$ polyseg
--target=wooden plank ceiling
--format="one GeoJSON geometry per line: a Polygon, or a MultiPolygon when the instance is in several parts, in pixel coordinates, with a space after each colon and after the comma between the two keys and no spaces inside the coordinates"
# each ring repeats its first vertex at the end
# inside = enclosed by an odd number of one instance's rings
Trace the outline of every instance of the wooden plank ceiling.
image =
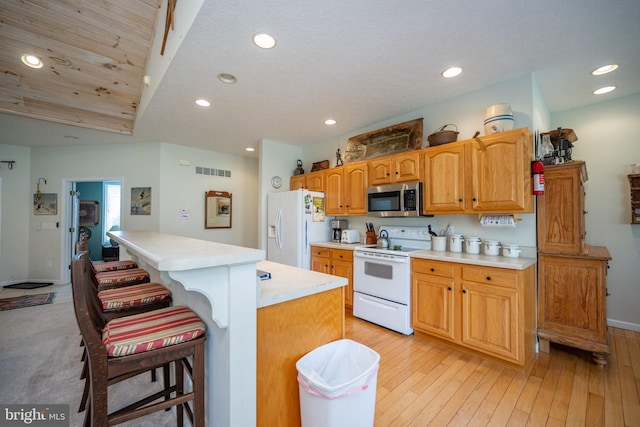
{"type": "Polygon", "coordinates": [[[132,134],[143,86],[143,80],[162,0],[0,0],[0,112],[101,130],[132,134]],[[40,57],[44,64],[39,70],[28,67],[21,62],[22,54],[30,54],[40,57]]]}

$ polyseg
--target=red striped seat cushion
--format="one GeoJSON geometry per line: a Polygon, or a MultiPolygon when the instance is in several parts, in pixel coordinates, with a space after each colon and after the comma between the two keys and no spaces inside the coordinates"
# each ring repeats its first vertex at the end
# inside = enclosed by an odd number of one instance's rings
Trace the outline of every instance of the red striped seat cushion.
{"type": "Polygon", "coordinates": [[[116,261],[96,263],[92,263],[94,273],[98,273],[110,271],[123,270],[138,268],[137,262],[130,260],[124,260],[122,261],[116,261]]]}
{"type": "Polygon", "coordinates": [[[158,283],[146,283],[144,284],[134,285],[118,288],[102,290],[97,294],[104,310],[124,308],[154,303],[171,299],[171,293],[166,287],[158,283]]]}
{"type": "Polygon", "coordinates": [[[149,282],[149,275],[146,270],[138,268],[133,269],[110,271],[95,274],[95,278],[98,285],[122,285],[149,282]]]}
{"type": "Polygon", "coordinates": [[[173,306],[146,313],[114,319],[108,322],[103,330],[103,342],[106,347],[108,355],[113,357],[129,355],[143,352],[185,342],[202,336],[205,332],[205,325],[193,311],[184,306],[173,306]]]}

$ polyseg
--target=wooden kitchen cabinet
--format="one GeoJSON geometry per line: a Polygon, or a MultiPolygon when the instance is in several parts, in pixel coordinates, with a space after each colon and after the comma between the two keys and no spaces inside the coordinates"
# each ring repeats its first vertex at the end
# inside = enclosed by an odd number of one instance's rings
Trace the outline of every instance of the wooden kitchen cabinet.
{"type": "Polygon", "coordinates": [[[586,242],[584,201],[585,197],[584,183],[588,179],[585,161],[574,160],[561,165],[545,166],[545,194],[538,197],[537,209],[538,279],[538,335],[541,351],[549,352],[549,341],[593,352],[593,361],[602,366],[607,363],[605,357],[610,351],[607,341],[606,290],[606,273],[611,257],[606,247],[590,246],[586,242]]]}
{"type": "Polygon", "coordinates": [[[526,128],[514,130],[424,149],[424,175],[425,179],[423,208],[426,213],[533,213],[533,198],[531,191],[530,163],[533,157],[533,141],[531,132],[526,128]]]}
{"type": "Polygon", "coordinates": [[[398,183],[417,181],[421,180],[422,176],[421,157],[422,159],[421,151],[415,150],[408,152],[402,153],[377,159],[369,160],[367,164],[368,174],[368,186],[375,186],[398,183]]]}
{"type": "Polygon", "coordinates": [[[535,267],[531,266],[524,270],[515,270],[413,258],[412,263],[412,326],[414,330],[434,336],[455,344],[508,362],[525,371],[530,370],[535,354],[536,337],[535,332],[535,267]]]}
{"type": "MultiPolygon", "coordinates": [[[[494,268],[470,266],[462,266],[462,273],[461,336],[460,341],[468,347],[481,351],[485,351],[504,358],[517,361],[524,349],[524,340],[519,337],[524,334],[524,329],[519,326],[525,321],[518,316],[524,308],[519,306],[518,282],[520,278],[517,271],[494,268]]],[[[535,312],[533,303],[530,310],[535,312]]]]}
{"type": "Polygon", "coordinates": [[[305,174],[295,175],[290,178],[290,190],[305,189],[311,191],[324,192],[325,190],[324,184],[325,174],[323,170],[305,174]]]}
{"type": "Polygon", "coordinates": [[[345,299],[344,297],[345,306],[353,307],[353,250],[328,248],[315,246],[311,246],[311,270],[343,277],[347,279],[348,283],[345,289],[345,299]]]}
{"type": "Polygon", "coordinates": [[[424,332],[437,335],[450,340],[456,339],[454,324],[455,324],[455,300],[454,296],[456,287],[453,277],[454,271],[453,264],[439,261],[423,260],[414,260],[412,274],[412,325],[414,329],[418,329],[424,332]]]}
{"type": "Polygon", "coordinates": [[[611,353],[607,340],[606,298],[606,273],[611,257],[606,247],[588,246],[585,253],[576,255],[562,255],[540,254],[538,269],[538,334],[541,350],[545,352],[549,352],[549,341],[593,352],[593,361],[600,365],[606,365],[605,355],[611,353]]]}
{"type": "Polygon", "coordinates": [[[310,252],[311,250],[310,269],[313,271],[329,274],[330,272],[330,249],[326,248],[311,246],[310,252]]]}
{"type": "Polygon", "coordinates": [[[540,253],[569,254],[579,254],[584,252],[586,247],[585,214],[584,206],[585,202],[584,182],[588,179],[585,161],[572,161],[562,165],[552,165],[544,167],[545,187],[544,195],[537,196],[537,248],[540,253]]]}
{"type": "Polygon", "coordinates": [[[464,213],[467,205],[465,200],[466,196],[465,191],[469,185],[465,183],[465,143],[452,143],[425,149],[424,160],[425,169],[424,173],[425,179],[423,187],[423,210],[427,213],[464,213]]]}
{"type": "Polygon", "coordinates": [[[325,203],[326,215],[331,216],[358,215],[366,215],[367,211],[366,199],[367,177],[367,162],[357,162],[343,166],[325,170],[325,188],[326,198],[325,203]]]}

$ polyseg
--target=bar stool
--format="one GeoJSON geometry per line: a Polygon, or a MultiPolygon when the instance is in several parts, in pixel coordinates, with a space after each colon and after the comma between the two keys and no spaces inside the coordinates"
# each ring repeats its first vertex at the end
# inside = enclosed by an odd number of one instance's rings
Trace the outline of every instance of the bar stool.
{"type": "Polygon", "coordinates": [[[90,387],[89,404],[85,416],[85,425],[99,426],[114,425],[175,406],[178,426],[183,425],[185,413],[194,427],[204,426],[204,356],[205,324],[188,307],[174,306],[135,315],[116,318],[105,323],[97,309],[98,303],[92,281],[92,274],[87,254],[83,252],[75,256],[72,263],[72,288],[75,314],[87,351],[90,387]],[[163,390],[142,398],[120,410],[109,413],[108,408],[109,386],[162,366],[173,366],[174,383],[166,377],[163,390]],[[191,380],[191,389],[185,384],[185,371],[191,380]]]}
{"type": "Polygon", "coordinates": [[[143,283],[147,283],[150,282],[149,274],[146,270],[139,268],[131,268],[131,269],[108,271],[96,273],[91,275],[94,283],[98,291],[143,283]]]}
{"type": "Polygon", "coordinates": [[[138,268],[138,264],[132,260],[120,260],[118,261],[114,261],[95,263],[92,260],[92,268],[94,273],[100,273],[109,271],[126,270],[136,268],[138,268]]]}

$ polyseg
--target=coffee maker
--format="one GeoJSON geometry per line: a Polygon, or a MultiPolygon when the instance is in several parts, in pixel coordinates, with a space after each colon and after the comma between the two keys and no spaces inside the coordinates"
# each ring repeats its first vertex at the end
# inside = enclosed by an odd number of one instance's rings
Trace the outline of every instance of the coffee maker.
{"type": "Polygon", "coordinates": [[[341,240],[342,234],[342,230],[344,230],[348,229],[348,222],[345,220],[333,220],[331,221],[332,231],[332,240],[335,242],[340,242],[341,240]]]}

